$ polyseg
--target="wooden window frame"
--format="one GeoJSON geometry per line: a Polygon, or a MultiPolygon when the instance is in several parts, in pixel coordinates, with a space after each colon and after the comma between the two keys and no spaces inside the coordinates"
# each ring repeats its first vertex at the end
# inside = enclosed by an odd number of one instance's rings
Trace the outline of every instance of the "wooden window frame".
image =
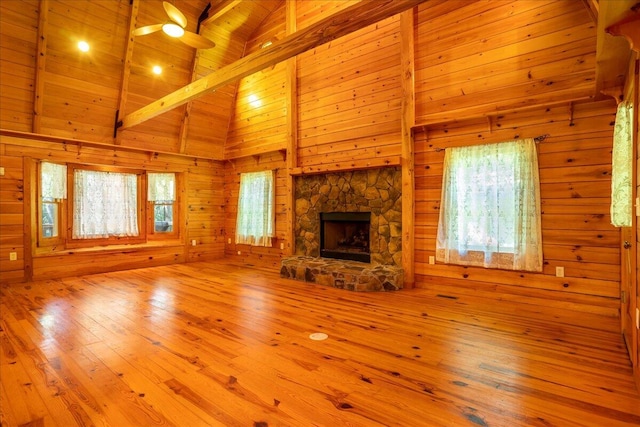
{"type": "MultiPolygon", "coordinates": [[[[172,205],[173,223],[173,230],[169,232],[155,231],[155,222],[154,215],[156,202],[152,201],[147,201],[146,217],[147,225],[147,239],[151,241],[164,240],[172,240],[179,239],[182,234],[181,229],[181,205],[182,175],[177,172],[169,172],[175,174],[175,188],[176,192],[175,199],[172,205]]],[[[146,191],[145,195],[145,200],[148,193],[148,182],[145,186],[146,191]]],[[[155,171],[147,171],[147,173],[155,173],[155,171]]]]}
{"type": "Polygon", "coordinates": [[[37,230],[34,254],[43,254],[83,248],[107,249],[111,246],[124,245],[142,245],[152,242],[156,244],[164,242],[175,244],[185,232],[182,220],[184,208],[182,194],[184,190],[184,178],[182,172],[169,171],[176,175],[176,198],[173,203],[173,230],[169,232],[155,232],[153,216],[155,202],[147,200],[148,183],[147,174],[157,171],[108,166],[67,163],[67,199],[56,201],[58,205],[58,236],[54,238],[45,238],[42,234],[42,190],[40,161],[37,161],[35,178],[37,191],[36,198],[37,202],[34,211],[34,225],[37,230]],[[135,174],[137,178],[137,184],[138,236],[82,239],[74,239],[72,235],[75,186],[74,174],[75,170],[87,170],[107,172],[135,174]]]}

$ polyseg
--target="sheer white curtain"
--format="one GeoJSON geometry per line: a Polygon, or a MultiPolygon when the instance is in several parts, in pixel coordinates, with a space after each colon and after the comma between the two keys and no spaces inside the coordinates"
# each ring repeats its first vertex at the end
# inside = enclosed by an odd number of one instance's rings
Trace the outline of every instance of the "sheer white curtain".
{"type": "Polygon", "coordinates": [[[536,147],[533,138],[517,141],[447,149],[445,154],[441,203],[436,246],[436,257],[439,262],[517,270],[542,271],[542,247],[538,164],[536,147]]]}
{"type": "Polygon", "coordinates": [[[275,229],[275,200],[274,171],[264,171],[262,172],[242,173],[240,177],[240,186],[236,227],[236,244],[248,244],[256,246],[272,246],[272,240],[275,229]]]}
{"type": "Polygon", "coordinates": [[[107,238],[113,236],[135,236],[139,235],[137,212],[137,176],[133,174],[82,170],[75,170],[74,175],[74,201],[73,224],[73,238],[77,239],[100,238],[107,238]]]}
{"type": "Polygon", "coordinates": [[[632,199],[633,141],[632,133],[633,129],[632,122],[633,114],[632,105],[622,101],[618,106],[614,130],[612,161],[612,178],[611,201],[610,214],[611,212],[611,222],[614,226],[621,227],[630,227],[632,224],[632,199]]]}
{"type": "Polygon", "coordinates": [[[175,201],[175,173],[147,173],[148,183],[148,201],[175,201]]]}
{"type": "Polygon", "coordinates": [[[63,165],[46,162],[41,162],[41,194],[43,199],[67,199],[67,169],[66,165],[63,165]]]}

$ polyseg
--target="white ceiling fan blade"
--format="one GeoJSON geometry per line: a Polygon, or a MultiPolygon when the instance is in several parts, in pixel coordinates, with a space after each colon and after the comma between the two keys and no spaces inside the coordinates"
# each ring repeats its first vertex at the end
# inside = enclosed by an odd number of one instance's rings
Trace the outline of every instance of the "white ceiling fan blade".
{"type": "Polygon", "coordinates": [[[163,6],[167,14],[171,20],[179,25],[183,28],[185,28],[187,24],[187,20],[184,14],[176,7],[167,1],[163,1],[163,6]]]}
{"type": "Polygon", "coordinates": [[[154,32],[158,31],[162,29],[163,24],[153,24],[155,25],[150,25],[141,27],[134,30],[133,30],[132,34],[135,36],[140,36],[150,34],[154,32]]]}
{"type": "Polygon", "coordinates": [[[185,31],[184,35],[178,39],[192,47],[200,49],[205,49],[212,48],[216,45],[214,42],[198,34],[191,32],[185,31]]]}

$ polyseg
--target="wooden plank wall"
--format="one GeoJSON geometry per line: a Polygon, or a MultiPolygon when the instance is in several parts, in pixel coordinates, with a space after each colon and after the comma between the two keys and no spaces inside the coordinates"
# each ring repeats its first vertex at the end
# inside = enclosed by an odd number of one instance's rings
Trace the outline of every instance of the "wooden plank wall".
{"type": "Polygon", "coordinates": [[[32,131],[33,121],[35,62],[38,15],[38,0],[27,0],[18,2],[0,2],[0,57],[4,63],[0,70],[0,128],[28,132],[32,131]]]}
{"type": "MultiPolygon", "coordinates": [[[[350,163],[360,164],[401,155],[401,105],[399,16],[395,16],[298,56],[298,167],[316,166],[330,168],[338,164],[347,169],[350,163]]],[[[303,28],[338,7],[343,7],[345,2],[299,2],[298,7],[298,27],[303,28]]]]}
{"type": "Polygon", "coordinates": [[[225,226],[226,234],[225,257],[246,265],[272,268],[279,270],[282,256],[286,253],[288,228],[286,222],[286,212],[287,202],[286,181],[287,173],[285,160],[280,152],[272,152],[262,155],[245,157],[225,162],[225,180],[224,184],[225,204],[225,226]],[[235,235],[240,177],[240,173],[247,172],[261,171],[264,170],[276,170],[276,219],[276,238],[273,242],[273,247],[269,248],[235,244],[235,235]]]}
{"type": "Polygon", "coordinates": [[[482,282],[502,293],[501,298],[532,298],[554,304],[617,315],[620,279],[620,231],[610,224],[611,154],[615,104],[612,99],[600,102],[542,108],[494,117],[468,120],[446,125],[434,125],[416,133],[416,270],[418,287],[439,287],[443,278],[455,286],[471,286],[465,282],[482,282]],[[444,152],[441,148],[503,141],[549,134],[538,146],[542,205],[542,228],[544,263],[543,274],[536,274],[439,264],[428,265],[429,256],[435,256],[435,244],[441,196],[444,152]],[[565,267],[565,278],[555,278],[555,266],[565,267]]]}
{"type": "MultiPolygon", "coordinates": [[[[233,159],[286,149],[286,121],[287,117],[286,104],[286,90],[285,86],[286,76],[286,62],[261,71],[240,80],[237,92],[227,140],[224,149],[224,159],[233,159]]],[[[283,4],[273,12],[246,45],[246,55],[262,49],[264,43],[284,38],[285,32],[285,8],[283,4]]]]}
{"type": "Polygon", "coordinates": [[[218,161],[114,148],[102,148],[24,138],[1,136],[0,141],[0,166],[5,167],[5,175],[0,177],[0,282],[19,281],[25,279],[25,268],[32,270],[34,279],[50,278],[168,264],[172,263],[221,258],[224,254],[224,228],[223,165],[218,161]],[[55,162],[70,162],[84,164],[127,167],[157,171],[169,171],[183,172],[186,179],[186,193],[183,197],[183,212],[186,216],[186,233],[180,244],[107,250],[98,248],[92,251],[74,251],[57,255],[34,256],[32,265],[26,265],[24,261],[29,255],[29,236],[24,234],[25,224],[30,216],[29,196],[24,189],[33,188],[24,165],[29,163],[28,159],[45,159],[55,162]],[[9,261],[9,252],[17,252],[18,261],[9,261]],[[196,240],[196,246],[191,246],[191,240],[196,240]]]}
{"type": "Polygon", "coordinates": [[[420,6],[416,34],[416,124],[437,123],[467,117],[479,116],[526,107],[590,98],[594,97],[596,29],[585,6],[570,0],[478,1],[474,2],[453,0],[441,2],[427,2],[420,6]]]}

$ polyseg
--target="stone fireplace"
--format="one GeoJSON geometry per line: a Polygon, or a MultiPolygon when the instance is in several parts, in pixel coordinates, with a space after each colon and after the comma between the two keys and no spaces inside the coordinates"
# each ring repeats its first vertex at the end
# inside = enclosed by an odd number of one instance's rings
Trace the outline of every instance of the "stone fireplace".
{"type": "Polygon", "coordinates": [[[282,260],[281,276],[356,291],[374,291],[395,290],[403,287],[402,253],[402,227],[401,172],[400,167],[386,167],[365,170],[296,176],[295,182],[295,255],[282,260]],[[368,244],[361,243],[367,238],[368,244]]]}
{"type": "Polygon", "coordinates": [[[298,176],[295,180],[295,254],[313,257],[320,257],[320,213],[366,212],[370,214],[370,262],[374,264],[402,266],[402,244],[401,171],[399,167],[387,167],[358,171],[298,176]]]}

